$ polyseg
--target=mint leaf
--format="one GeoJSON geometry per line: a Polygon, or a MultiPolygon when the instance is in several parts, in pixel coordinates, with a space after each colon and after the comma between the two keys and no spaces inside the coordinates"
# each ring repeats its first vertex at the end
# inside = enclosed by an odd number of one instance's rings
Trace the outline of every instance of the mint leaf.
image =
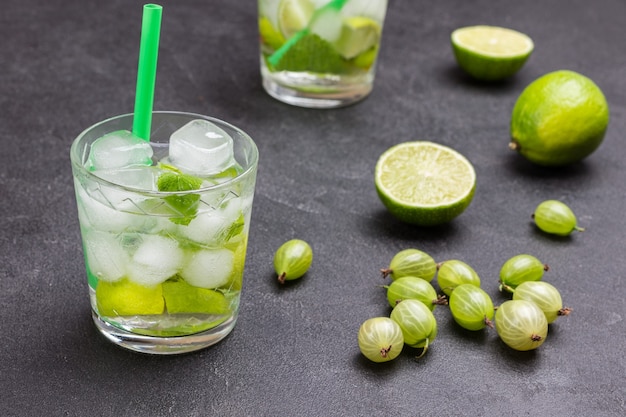
{"type": "Polygon", "coordinates": [[[339,73],[345,71],[346,65],[337,51],[333,48],[331,44],[315,34],[310,34],[303,37],[294,44],[289,49],[275,66],[275,70],[280,71],[306,71],[322,73],[339,73]]]}
{"type": "MultiPolygon", "coordinates": [[[[172,209],[181,215],[181,217],[173,217],[169,220],[176,224],[187,225],[195,218],[198,208],[198,202],[200,199],[200,194],[187,194],[183,195],[174,195],[165,197],[164,199],[172,209]]],[[[199,189],[202,184],[202,179],[178,172],[173,171],[161,174],[158,179],[157,184],[158,190],[164,192],[168,192],[187,191],[199,189]]]]}
{"type": "Polygon", "coordinates": [[[220,241],[227,242],[239,234],[244,231],[245,222],[243,214],[240,214],[236,221],[232,223],[229,227],[224,230],[220,236],[220,241]]]}

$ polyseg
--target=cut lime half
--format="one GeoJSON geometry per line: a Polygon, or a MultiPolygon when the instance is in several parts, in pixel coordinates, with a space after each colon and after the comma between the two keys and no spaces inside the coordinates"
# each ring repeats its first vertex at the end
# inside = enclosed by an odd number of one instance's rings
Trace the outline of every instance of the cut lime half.
{"type": "Polygon", "coordinates": [[[457,62],[462,69],[475,78],[489,81],[500,80],[512,76],[524,65],[534,48],[534,44],[530,37],[520,32],[502,27],[480,25],[460,28],[451,33],[452,48],[457,62]]]}
{"type": "Polygon", "coordinates": [[[389,212],[402,221],[422,226],[431,226],[448,222],[462,213],[472,201],[476,183],[476,175],[472,164],[462,155],[451,148],[427,141],[403,143],[390,148],[380,156],[375,168],[375,184],[379,197],[389,212]]]}

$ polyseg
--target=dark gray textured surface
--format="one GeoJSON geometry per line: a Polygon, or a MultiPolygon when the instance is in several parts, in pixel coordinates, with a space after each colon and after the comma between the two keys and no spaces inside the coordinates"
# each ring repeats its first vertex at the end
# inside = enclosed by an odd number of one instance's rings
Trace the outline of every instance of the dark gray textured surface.
{"type": "Polygon", "coordinates": [[[375,90],[366,101],[346,109],[320,111],[288,107],[262,92],[258,69],[255,0],[165,1],[155,109],[190,111],[220,117],[248,131],[258,143],[261,157],[240,319],[233,333],[216,347],[180,357],[152,357],[124,351],[100,337],[91,322],[68,155],[71,141],[82,129],[104,118],[132,111],[142,1],[5,0],[0,16],[0,409],[2,416],[340,416],[388,415],[621,416],[626,413],[624,237],[626,96],[626,3],[622,0],[486,1],[390,1],[375,90]],[[366,318],[389,313],[378,272],[399,249],[420,247],[439,261],[456,257],[473,265],[497,304],[506,299],[496,291],[500,264],[517,253],[533,253],[552,266],[545,279],[558,287],[574,314],[551,325],[547,342],[536,352],[517,353],[504,346],[493,331],[470,333],[454,325],[445,307],[435,310],[441,331],[426,356],[416,362],[410,350],[390,364],[374,365],[360,355],[355,338],[359,326],[366,318]],[[507,149],[509,116],[516,98],[525,86],[540,75],[558,69],[571,69],[589,76],[603,89],[611,107],[611,121],[603,146],[584,162],[559,171],[535,168],[507,149]],[[474,163],[478,177],[476,198],[465,214],[447,226],[426,230],[403,225],[388,217],[373,188],[373,167],[379,155],[393,144],[419,138],[455,147],[474,163]],[[523,31],[535,40],[536,50],[523,70],[510,81],[494,85],[473,83],[456,69],[449,45],[449,34],[456,27],[482,23],[506,26],[523,31]],[[567,239],[551,239],[533,229],[528,216],[539,201],[560,198],[572,207],[587,231],[567,239]],[[272,255],[281,242],[296,237],[310,241],[316,255],[310,273],[295,284],[280,288],[273,280],[272,255]]]}

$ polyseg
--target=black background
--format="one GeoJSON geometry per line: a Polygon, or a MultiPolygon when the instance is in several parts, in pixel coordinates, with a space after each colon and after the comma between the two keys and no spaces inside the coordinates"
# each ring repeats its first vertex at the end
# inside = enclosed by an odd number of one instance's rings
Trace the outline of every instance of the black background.
{"type": "Polygon", "coordinates": [[[339,110],[315,110],[292,107],[274,100],[262,90],[259,69],[255,0],[165,1],[154,109],[196,112],[221,118],[246,130],[259,145],[260,161],[240,317],[235,330],[220,344],[197,353],[174,357],[143,356],[114,346],[98,334],[91,320],[69,160],[70,143],[83,129],[105,118],[132,111],[141,18],[143,2],[132,0],[4,0],[0,14],[0,412],[4,416],[206,416],[339,416],[390,415],[619,416],[626,414],[624,240],[626,68],[626,4],[623,0],[459,1],[390,0],[374,91],[364,102],[339,110]],[[469,332],[457,327],[444,306],[435,310],[440,332],[427,354],[417,361],[409,348],[392,363],[373,365],[360,354],[355,335],[365,319],[389,314],[379,272],[399,250],[411,247],[422,249],[439,261],[456,258],[473,265],[496,305],[508,299],[497,291],[498,269],[507,258],[520,253],[532,253],[552,267],[543,279],[557,286],[573,314],[551,325],[546,343],[537,351],[522,353],[507,348],[493,331],[469,332]],[[592,78],[606,94],[612,115],[604,144],[587,160],[560,170],[535,167],[507,148],[510,114],[518,94],[537,77],[557,69],[571,69],[592,78]],[[475,200],[464,214],[448,225],[429,229],[407,226],[391,218],[377,198],[372,175],[377,157],[391,145],[410,140],[431,140],[457,149],[475,165],[478,178],[475,200]],[[456,67],[448,39],[456,27],[487,23],[520,30],[535,40],[535,51],[521,72],[507,82],[488,84],[473,82],[456,67]],[[274,282],[272,254],[286,240],[298,237],[311,243],[316,258],[306,277],[283,288],[274,282]],[[568,203],[587,230],[570,238],[552,238],[537,231],[529,217],[538,202],[555,198],[568,203]]]}

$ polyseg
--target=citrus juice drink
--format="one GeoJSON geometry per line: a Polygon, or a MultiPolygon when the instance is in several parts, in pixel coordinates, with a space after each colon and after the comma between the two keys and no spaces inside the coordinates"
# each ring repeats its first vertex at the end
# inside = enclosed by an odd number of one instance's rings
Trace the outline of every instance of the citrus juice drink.
{"type": "Polygon", "coordinates": [[[71,155],[79,219],[94,320],[101,333],[114,342],[137,351],[166,354],[196,350],[218,342],[233,329],[238,315],[258,156],[254,142],[242,131],[220,120],[184,113],[154,112],[150,143],[130,134],[132,115],[121,116],[105,121],[86,130],[72,144],[71,155]]]}
{"type": "Polygon", "coordinates": [[[261,70],[264,88],[273,97],[293,105],[328,108],[347,105],[362,99],[372,91],[376,64],[387,6],[387,0],[259,0],[259,23],[261,62],[261,70]]]}

